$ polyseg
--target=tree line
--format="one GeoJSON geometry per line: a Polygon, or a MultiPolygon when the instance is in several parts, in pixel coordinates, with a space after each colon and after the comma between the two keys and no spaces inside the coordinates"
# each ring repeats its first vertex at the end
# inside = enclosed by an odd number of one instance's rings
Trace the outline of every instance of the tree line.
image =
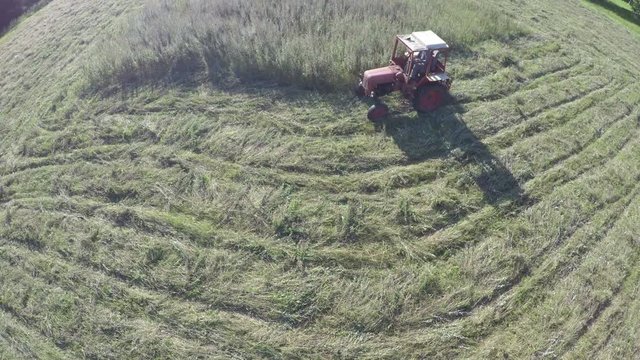
{"type": "MultiPolygon", "coordinates": [[[[636,17],[640,20],[640,0],[625,0],[631,7],[633,12],[636,17]]],[[[606,3],[611,3],[610,0],[594,0],[595,2],[606,3]]]]}
{"type": "Polygon", "coordinates": [[[629,4],[630,4],[636,16],[640,16],[640,0],[629,0],[629,4]]]}
{"type": "Polygon", "coordinates": [[[0,0],[0,32],[4,31],[11,23],[14,20],[20,16],[30,8],[30,7],[39,2],[39,0],[0,0]]]}

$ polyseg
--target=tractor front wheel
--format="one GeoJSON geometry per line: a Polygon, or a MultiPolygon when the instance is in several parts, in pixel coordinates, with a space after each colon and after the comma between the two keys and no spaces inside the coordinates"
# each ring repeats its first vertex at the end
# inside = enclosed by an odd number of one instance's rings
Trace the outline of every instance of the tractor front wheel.
{"type": "Polygon", "coordinates": [[[414,99],[414,108],[419,112],[430,112],[435,110],[444,104],[447,95],[447,91],[443,86],[439,85],[426,85],[426,86],[419,88],[416,95],[414,99]]]}
{"type": "Polygon", "coordinates": [[[375,122],[382,119],[384,117],[389,114],[389,109],[387,105],[380,103],[371,106],[368,111],[367,116],[370,121],[375,122]]]}

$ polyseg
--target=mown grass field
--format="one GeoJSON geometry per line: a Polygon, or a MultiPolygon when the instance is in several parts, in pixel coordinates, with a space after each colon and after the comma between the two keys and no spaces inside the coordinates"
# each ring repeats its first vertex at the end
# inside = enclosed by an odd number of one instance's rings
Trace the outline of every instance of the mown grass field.
{"type": "Polygon", "coordinates": [[[277,33],[266,2],[164,1],[146,7],[142,1],[52,1],[0,38],[0,332],[0,359],[122,358],[556,358],[635,358],[640,350],[639,322],[640,188],[640,107],[640,39],[579,1],[428,1],[439,11],[404,18],[400,12],[414,9],[420,1],[331,0],[303,7],[295,1],[281,1],[283,23],[277,33]],[[419,116],[398,96],[388,99],[395,111],[380,129],[365,120],[367,105],[354,99],[347,86],[356,71],[385,61],[394,34],[431,28],[440,32],[457,49],[449,65],[454,78],[454,103],[432,114],[419,116]],[[215,22],[217,14],[244,19],[253,32],[240,35],[237,21],[215,22]],[[251,57],[261,43],[278,45],[260,56],[251,57]],[[366,14],[399,11],[369,20],[366,14]],[[323,21],[323,5],[335,11],[323,21]],[[244,43],[257,35],[260,44],[244,43]],[[176,15],[164,23],[165,13],[176,15]]]}

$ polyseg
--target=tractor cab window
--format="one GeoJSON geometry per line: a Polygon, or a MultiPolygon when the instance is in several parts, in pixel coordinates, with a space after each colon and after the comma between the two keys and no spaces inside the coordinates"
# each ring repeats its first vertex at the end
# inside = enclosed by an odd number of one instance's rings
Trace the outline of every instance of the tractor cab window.
{"type": "Polygon", "coordinates": [[[430,72],[433,73],[444,72],[446,67],[447,56],[446,52],[437,50],[432,51],[432,56],[430,68],[430,72]]]}

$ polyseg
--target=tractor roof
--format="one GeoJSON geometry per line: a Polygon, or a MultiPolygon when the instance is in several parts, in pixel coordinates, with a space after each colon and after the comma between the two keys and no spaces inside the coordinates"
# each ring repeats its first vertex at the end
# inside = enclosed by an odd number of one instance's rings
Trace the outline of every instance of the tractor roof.
{"type": "Polygon", "coordinates": [[[414,32],[410,34],[404,35],[398,35],[398,38],[412,51],[436,50],[449,48],[445,41],[443,40],[437,35],[432,31],[422,31],[420,32],[414,32]]]}

